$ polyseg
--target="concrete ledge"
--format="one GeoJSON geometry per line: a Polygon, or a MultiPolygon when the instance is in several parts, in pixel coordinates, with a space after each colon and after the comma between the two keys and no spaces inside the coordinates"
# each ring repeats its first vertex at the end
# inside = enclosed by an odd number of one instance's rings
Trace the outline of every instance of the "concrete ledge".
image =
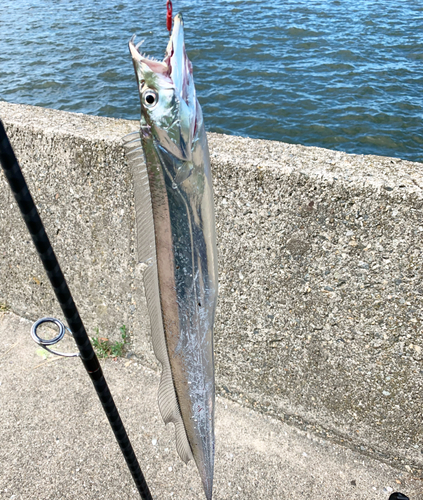
{"type": "MultiPolygon", "coordinates": [[[[423,398],[422,305],[423,165],[392,158],[352,155],[316,148],[209,134],[216,198],[220,276],[220,294],[216,330],[217,381],[221,394],[309,431],[401,467],[419,471],[423,468],[422,418],[423,398]]],[[[119,138],[138,127],[136,122],[86,116],[0,102],[0,115],[6,127],[88,330],[98,327],[103,336],[117,338],[119,325],[127,324],[135,353],[147,364],[156,367],[150,344],[141,273],[135,257],[134,218],[131,174],[128,170],[119,138]]],[[[0,299],[19,314],[31,318],[60,313],[3,178],[0,187],[0,299]]]]}

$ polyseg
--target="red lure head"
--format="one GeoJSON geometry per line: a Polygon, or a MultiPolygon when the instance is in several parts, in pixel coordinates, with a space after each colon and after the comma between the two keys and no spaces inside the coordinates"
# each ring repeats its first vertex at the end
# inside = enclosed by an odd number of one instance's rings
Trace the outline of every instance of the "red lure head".
{"type": "Polygon", "coordinates": [[[172,28],[172,4],[171,0],[167,0],[166,6],[167,8],[167,13],[166,20],[167,30],[170,32],[172,28]]]}

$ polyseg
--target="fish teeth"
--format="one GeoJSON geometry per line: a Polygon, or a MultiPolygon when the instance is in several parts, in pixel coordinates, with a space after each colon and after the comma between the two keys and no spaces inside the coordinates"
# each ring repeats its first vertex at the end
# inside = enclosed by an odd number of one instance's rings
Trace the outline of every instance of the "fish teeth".
{"type": "Polygon", "coordinates": [[[138,51],[139,49],[139,48],[144,42],[144,40],[141,40],[138,44],[137,42],[137,46],[136,44],[135,47],[138,51]]]}
{"type": "Polygon", "coordinates": [[[157,62],[161,62],[161,61],[154,57],[141,52],[139,49],[143,43],[144,43],[145,39],[142,40],[135,45],[135,40],[137,36],[138,35],[134,34],[131,39],[130,42],[134,45],[136,49],[139,53],[142,58],[157,62]]]}
{"type": "Polygon", "coordinates": [[[157,62],[161,62],[161,61],[154,57],[146,54],[144,53],[140,53],[141,57],[144,59],[146,59],[157,62]]]}

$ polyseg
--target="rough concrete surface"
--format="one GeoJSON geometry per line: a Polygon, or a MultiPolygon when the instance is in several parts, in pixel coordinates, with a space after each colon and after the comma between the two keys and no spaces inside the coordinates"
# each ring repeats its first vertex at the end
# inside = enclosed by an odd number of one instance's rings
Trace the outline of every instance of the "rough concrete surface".
{"type": "MultiPolygon", "coordinates": [[[[300,428],[422,476],[423,460],[422,410],[423,406],[422,330],[423,306],[422,252],[423,220],[423,165],[390,158],[357,155],[275,142],[209,134],[216,203],[220,291],[215,333],[217,381],[219,394],[300,428]]],[[[117,340],[121,324],[127,324],[134,353],[146,364],[155,369],[142,284],[142,271],[136,260],[132,182],[119,138],[137,127],[136,122],[88,116],[0,102],[0,111],[45,224],[89,332],[99,327],[101,335],[117,340]]],[[[0,182],[0,299],[21,315],[32,319],[49,314],[62,317],[3,178],[0,182]]]]}
{"type": "MultiPolygon", "coordinates": [[[[0,498],[5,500],[116,499],[139,498],[92,385],[80,361],[76,359],[57,358],[38,348],[32,341],[29,334],[31,322],[9,312],[0,316],[0,422],[0,498]]],[[[422,482],[404,472],[297,429],[271,417],[262,415],[218,396],[216,422],[216,463],[214,499],[277,499],[308,500],[324,498],[328,500],[387,500],[392,491],[401,491],[414,500],[423,500],[422,482]]],[[[173,425],[165,427],[160,418],[157,402],[158,373],[134,360],[122,359],[103,362],[104,372],[154,498],[187,500],[204,498],[198,474],[192,462],[186,467],[176,455],[173,425]]],[[[72,339],[64,339],[62,349],[72,353],[72,339]]]]}
{"type": "MultiPolygon", "coordinates": [[[[136,342],[138,353],[149,353],[151,362],[153,358],[149,334],[148,318],[140,269],[136,262],[132,176],[126,164],[121,142],[123,136],[136,129],[136,124],[132,122],[94,117],[80,114],[59,112],[50,109],[0,103],[0,116],[4,123],[30,189],[64,273],[87,329],[94,336],[98,328],[100,335],[115,340],[119,340],[119,329],[124,323],[136,342]]],[[[8,304],[20,315],[34,319],[44,316],[62,317],[62,313],[22,220],[4,176],[0,177],[0,257],[0,300],[8,304]]]]}
{"type": "Polygon", "coordinates": [[[216,329],[216,355],[220,386],[228,396],[308,429],[385,459],[421,469],[423,462],[422,390],[423,386],[422,350],[423,288],[423,165],[390,158],[364,156],[266,141],[226,137],[224,142],[212,134],[210,140],[217,206],[218,245],[220,270],[219,310],[216,329]]]}

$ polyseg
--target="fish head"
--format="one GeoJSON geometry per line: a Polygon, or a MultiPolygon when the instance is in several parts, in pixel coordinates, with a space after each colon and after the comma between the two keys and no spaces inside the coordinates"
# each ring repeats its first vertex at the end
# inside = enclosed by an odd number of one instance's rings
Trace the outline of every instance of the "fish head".
{"type": "Polygon", "coordinates": [[[134,66],[138,84],[141,103],[141,128],[143,133],[153,137],[163,148],[181,160],[186,161],[191,160],[193,146],[202,117],[201,109],[196,98],[193,76],[192,65],[187,56],[185,46],[182,14],[177,14],[174,19],[174,25],[163,61],[154,60],[142,54],[134,43],[134,36],[129,43],[129,47],[134,66]]]}

